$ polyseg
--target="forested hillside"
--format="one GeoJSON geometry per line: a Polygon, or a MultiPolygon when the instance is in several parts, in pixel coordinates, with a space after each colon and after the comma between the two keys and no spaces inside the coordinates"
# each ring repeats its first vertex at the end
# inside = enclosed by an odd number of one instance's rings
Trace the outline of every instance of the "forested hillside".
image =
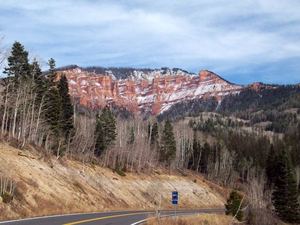
{"type": "MultiPolygon", "coordinates": [[[[138,115],[129,115],[125,109],[107,106],[100,110],[91,109],[81,106],[76,99],[71,99],[66,75],[57,72],[54,59],[49,60],[49,69],[43,74],[37,61],[29,61],[28,53],[20,43],[16,42],[13,46],[4,71],[7,77],[2,80],[0,122],[2,140],[12,143],[20,149],[31,145],[45,155],[51,155],[57,158],[70,158],[110,168],[121,176],[126,176],[126,172],[148,172],[160,167],[183,172],[189,170],[196,171],[212,181],[221,185],[239,190],[244,195],[243,215],[241,220],[258,225],[260,220],[267,217],[278,217],[287,222],[300,222],[299,204],[300,156],[300,97],[300,85],[278,86],[267,86],[257,90],[250,87],[242,91],[237,95],[228,95],[221,102],[213,98],[189,101],[176,104],[158,117],[142,118],[138,115]]],[[[9,202],[14,196],[13,190],[1,190],[1,197],[9,202]]]]}
{"type": "Polygon", "coordinates": [[[300,108],[300,85],[275,85],[262,87],[262,89],[256,90],[250,86],[244,89],[238,95],[228,95],[220,102],[215,98],[202,99],[186,101],[176,104],[166,111],[159,115],[160,119],[170,118],[168,119],[176,119],[183,118],[187,116],[197,116],[202,112],[216,112],[228,116],[233,116],[250,121],[252,125],[261,122],[271,122],[267,129],[278,132],[282,132],[287,126],[289,122],[297,122],[297,114],[299,120],[300,108]]]}

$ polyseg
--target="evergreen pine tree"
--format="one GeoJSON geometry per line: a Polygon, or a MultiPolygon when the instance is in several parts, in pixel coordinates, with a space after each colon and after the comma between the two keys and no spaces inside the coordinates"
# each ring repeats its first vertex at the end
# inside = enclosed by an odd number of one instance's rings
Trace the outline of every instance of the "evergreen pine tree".
{"type": "Polygon", "coordinates": [[[73,107],[71,102],[71,98],[69,94],[68,82],[66,76],[64,75],[62,75],[60,79],[58,84],[58,88],[60,96],[61,104],[61,116],[60,121],[62,132],[63,133],[66,140],[70,137],[69,136],[74,128],[73,125],[73,116],[74,112],[73,107]]]}
{"type": "Polygon", "coordinates": [[[287,208],[288,206],[287,215],[287,220],[285,221],[292,223],[300,223],[300,207],[298,199],[298,188],[295,177],[294,170],[292,169],[290,161],[288,163],[288,176],[287,180],[288,182],[287,201],[288,201],[287,208]]]}
{"type": "Polygon", "coordinates": [[[176,153],[176,142],[174,136],[172,124],[167,120],[165,123],[161,141],[160,156],[160,161],[165,162],[166,162],[170,165],[172,160],[175,159],[176,153]]]}
{"type": "Polygon", "coordinates": [[[15,42],[12,47],[11,53],[7,60],[8,61],[8,65],[9,66],[4,69],[4,73],[9,77],[13,77],[15,85],[17,86],[19,82],[23,79],[27,79],[30,75],[30,66],[28,58],[28,53],[24,48],[24,47],[21,43],[17,42],[15,42]]]}
{"type": "Polygon", "coordinates": [[[43,97],[44,96],[47,89],[47,84],[45,78],[42,74],[42,72],[38,63],[36,60],[37,59],[34,59],[32,64],[31,65],[31,71],[34,82],[34,90],[36,94],[36,104],[39,108],[39,104],[40,104],[43,97]]]}
{"type": "Polygon", "coordinates": [[[112,111],[107,107],[105,111],[106,111],[107,117],[106,115],[107,121],[107,126],[106,133],[107,135],[106,140],[107,146],[109,146],[113,144],[116,138],[117,133],[116,132],[116,120],[114,115],[112,111]]]}
{"type": "Polygon", "coordinates": [[[286,152],[282,151],[279,156],[277,162],[275,166],[275,171],[277,176],[274,182],[274,190],[272,194],[272,201],[275,208],[276,213],[283,221],[293,223],[300,223],[300,211],[298,199],[298,189],[296,183],[294,174],[292,169],[291,164],[286,152]]]}
{"type": "Polygon", "coordinates": [[[10,54],[7,60],[7,67],[5,67],[3,73],[7,75],[7,76],[8,77],[3,79],[3,85],[5,92],[5,93],[2,98],[9,98],[12,102],[16,101],[17,95],[17,90],[19,86],[20,83],[30,76],[30,67],[28,57],[28,53],[29,52],[25,51],[24,46],[19,43],[20,42],[15,42],[12,47],[10,54]]]}
{"type": "Polygon", "coordinates": [[[56,69],[55,71],[56,64],[54,59],[52,58],[50,58],[48,62],[49,67],[49,71],[48,78],[50,82],[51,83],[53,84],[55,82],[57,74],[56,73],[56,69]]]}
{"type": "Polygon", "coordinates": [[[267,182],[268,186],[272,186],[272,183],[273,185],[276,177],[277,177],[275,168],[277,159],[277,157],[275,153],[274,147],[275,146],[271,145],[268,155],[268,157],[266,163],[266,172],[267,182]]]}
{"type": "Polygon", "coordinates": [[[226,215],[229,215],[236,216],[236,220],[237,218],[240,222],[243,218],[243,213],[241,209],[242,207],[241,205],[242,197],[238,192],[234,191],[233,190],[230,194],[230,197],[228,198],[226,203],[225,206],[226,212],[225,210],[226,215]]]}
{"type": "Polygon", "coordinates": [[[106,126],[105,121],[104,114],[103,111],[101,115],[97,114],[96,119],[95,137],[95,148],[94,153],[97,157],[101,156],[101,155],[106,148],[105,141],[105,124],[106,126]]]}
{"type": "Polygon", "coordinates": [[[158,148],[159,144],[159,137],[158,128],[158,124],[159,123],[155,122],[152,127],[150,141],[151,148],[155,148],[154,149],[158,148]]]}
{"type": "Polygon", "coordinates": [[[96,141],[94,154],[98,157],[110,146],[112,145],[116,138],[116,123],[115,118],[113,114],[108,107],[105,107],[102,111],[101,115],[97,115],[96,121],[95,138],[96,141]]]}
{"type": "Polygon", "coordinates": [[[56,62],[52,59],[49,60],[50,70],[50,76],[48,76],[49,81],[47,83],[47,89],[45,97],[45,106],[44,104],[45,117],[47,122],[50,127],[51,133],[57,137],[59,136],[60,131],[60,127],[61,103],[60,94],[57,87],[52,78],[52,77],[56,77],[56,73],[54,69],[55,63],[56,62]]]}
{"type": "Polygon", "coordinates": [[[209,144],[206,142],[202,148],[201,154],[200,165],[200,172],[206,174],[208,171],[208,167],[209,155],[211,150],[209,144]]]}
{"type": "Polygon", "coordinates": [[[46,106],[45,104],[46,109],[46,113],[45,117],[47,122],[50,126],[50,130],[51,130],[53,135],[59,135],[60,127],[60,115],[61,109],[60,100],[60,96],[57,88],[54,86],[55,87],[50,87],[46,94],[46,106]]]}
{"type": "Polygon", "coordinates": [[[199,141],[198,141],[196,136],[196,132],[194,131],[193,141],[192,148],[193,150],[189,160],[188,167],[190,169],[194,170],[198,172],[200,165],[201,150],[201,146],[199,141]]]}

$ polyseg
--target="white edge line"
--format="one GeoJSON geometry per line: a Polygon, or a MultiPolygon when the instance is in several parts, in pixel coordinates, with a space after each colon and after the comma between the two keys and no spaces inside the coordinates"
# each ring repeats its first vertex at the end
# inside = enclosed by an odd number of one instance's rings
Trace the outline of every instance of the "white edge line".
{"type": "MultiPolygon", "coordinates": [[[[57,217],[71,216],[82,215],[97,214],[114,213],[129,212],[131,211],[109,211],[105,212],[95,212],[79,213],[63,214],[52,215],[48,216],[41,216],[28,218],[20,219],[10,220],[4,221],[0,221],[0,224],[16,222],[32,220],[41,219],[43,219],[57,217]]],[[[149,212],[151,211],[146,211],[146,213],[149,212]]]]}
{"type": "Polygon", "coordinates": [[[141,220],[131,224],[132,225],[137,225],[145,222],[149,219],[143,219],[145,220],[141,220]]]}

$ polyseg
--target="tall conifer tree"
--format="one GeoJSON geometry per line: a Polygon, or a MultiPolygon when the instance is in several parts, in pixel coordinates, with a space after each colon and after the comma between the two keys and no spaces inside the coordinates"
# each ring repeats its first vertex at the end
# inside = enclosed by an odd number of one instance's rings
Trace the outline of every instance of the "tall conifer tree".
{"type": "Polygon", "coordinates": [[[52,58],[51,60],[50,58],[49,63],[50,68],[48,77],[49,79],[47,87],[47,92],[45,97],[45,101],[46,103],[44,107],[45,107],[45,116],[46,120],[50,127],[52,134],[58,137],[60,132],[60,123],[61,107],[60,94],[57,87],[55,82],[54,81],[57,74],[56,75],[55,68],[55,62],[52,58]]]}
{"type": "Polygon", "coordinates": [[[152,128],[150,124],[149,125],[149,129],[150,141],[150,145],[152,149],[157,149],[159,146],[159,136],[158,123],[156,122],[154,122],[152,126],[152,128]],[[151,132],[150,130],[151,128],[151,132]]]}
{"type": "Polygon", "coordinates": [[[161,140],[160,153],[160,161],[166,162],[170,165],[172,160],[174,160],[176,156],[176,143],[173,131],[173,127],[171,123],[167,120],[165,123],[163,132],[161,140]]]}
{"type": "Polygon", "coordinates": [[[11,53],[7,60],[8,61],[8,65],[9,66],[4,69],[4,73],[9,77],[13,77],[16,86],[23,79],[28,78],[30,75],[30,66],[28,58],[28,53],[24,48],[24,47],[21,43],[17,42],[15,42],[12,47],[11,53]]]}
{"type": "Polygon", "coordinates": [[[277,176],[274,182],[274,190],[272,194],[272,199],[276,214],[280,217],[283,221],[291,223],[300,223],[300,211],[298,199],[298,188],[296,184],[295,176],[289,159],[287,155],[286,151],[282,151],[279,156],[275,166],[275,171],[277,176]]]}
{"type": "Polygon", "coordinates": [[[210,150],[210,145],[206,142],[202,148],[201,154],[200,165],[200,171],[201,173],[205,173],[205,175],[208,171],[208,166],[209,156],[211,149],[210,150]]]}
{"type": "Polygon", "coordinates": [[[100,115],[97,115],[96,121],[95,138],[96,143],[95,144],[95,150],[94,152],[97,157],[101,156],[101,155],[107,148],[113,144],[116,138],[116,123],[114,115],[108,107],[105,107],[100,115]]]}
{"type": "Polygon", "coordinates": [[[189,160],[188,167],[190,169],[194,170],[198,172],[199,170],[200,165],[201,151],[201,145],[197,138],[196,132],[194,131],[193,139],[192,150],[193,150],[189,160]]]}
{"type": "Polygon", "coordinates": [[[61,109],[60,117],[61,115],[60,122],[63,135],[64,133],[65,139],[68,139],[74,127],[73,126],[73,116],[74,112],[73,107],[71,102],[71,98],[69,94],[68,82],[66,76],[64,75],[62,75],[60,79],[58,84],[58,88],[60,96],[61,104],[60,103],[61,109]]]}
{"type": "Polygon", "coordinates": [[[36,104],[39,108],[40,102],[41,104],[42,99],[45,94],[47,90],[47,85],[46,80],[42,73],[40,66],[36,59],[34,59],[31,65],[31,69],[32,77],[34,81],[34,90],[36,94],[36,104]]]}
{"type": "Polygon", "coordinates": [[[266,169],[267,185],[271,187],[274,183],[277,176],[276,171],[276,165],[278,158],[274,149],[274,147],[275,146],[271,145],[268,155],[268,157],[266,163],[266,169]]]}
{"type": "Polygon", "coordinates": [[[51,84],[52,82],[52,85],[55,81],[57,77],[56,70],[55,71],[56,65],[55,60],[52,58],[50,58],[48,62],[49,68],[49,72],[48,77],[51,84]]]}

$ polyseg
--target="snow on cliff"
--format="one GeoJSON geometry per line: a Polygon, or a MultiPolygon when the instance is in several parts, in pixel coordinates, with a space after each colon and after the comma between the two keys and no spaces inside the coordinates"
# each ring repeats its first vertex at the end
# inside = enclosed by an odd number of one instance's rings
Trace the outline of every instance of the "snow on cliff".
{"type": "Polygon", "coordinates": [[[237,94],[242,88],[242,86],[230,83],[212,72],[203,69],[198,75],[190,73],[180,69],[172,69],[166,68],[151,70],[126,70],[127,74],[120,79],[116,79],[121,74],[113,74],[115,70],[107,70],[102,74],[88,71],[77,68],[72,68],[61,71],[67,76],[69,83],[69,87],[71,96],[78,100],[83,106],[94,108],[100,108],[113,102],[115,105],[127,108],[128,110],[136,113],[141,112],[149,112],[155,115],[160,113],[170,108],[173,104],[187,100],[201,98],[214,97],[221,101],[224,96],[230,94],[237,94]]]}

